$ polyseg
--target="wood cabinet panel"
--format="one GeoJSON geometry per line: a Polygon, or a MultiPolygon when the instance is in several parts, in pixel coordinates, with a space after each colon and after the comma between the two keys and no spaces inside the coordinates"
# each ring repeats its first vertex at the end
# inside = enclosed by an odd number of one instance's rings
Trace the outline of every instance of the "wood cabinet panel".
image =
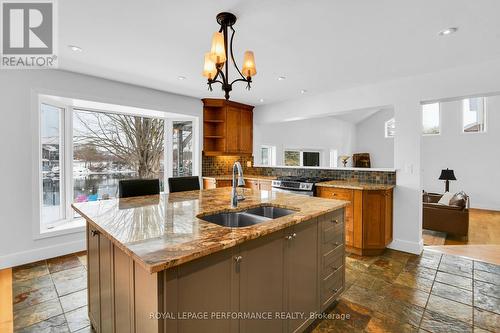
{"type": "MultiPolygon", "coordinates": [[[[307,314],[317,310],[318,290],[318,282],[317,278],[318,274],[318,246],[312,246],[312,244],[318,244],[318,224],[316,218],[314,220],[297,225],[292,228],[293,232],[292,239],[286,242],[286,258],[288,309],[288,313],[303,313],[307,314]]],[[[305,328],[311,321],[307,318],[298,318],[288,320],[288,332],[298,332],[305,328]]]]}
{"type": "Polygon", "coordinates": [[[260,189],[259,182],[258,180],[254,180],[248,179],[246,180],[245,181],[245,187],[254,190],[258,190],[260,189]]]}
{"type": "Polygon", "coordinates": [[[264,180],[259,180],[259,182],[260,190],[271,191],[272,189],[272,181],[264,180]]]}
{"type": "Polygon", "coordinates": [[[132,333],[134,325],[133,294],[133,282],[132,278],[133,270],[133,262],[130,257],[118,248],[114,248],[114,316],[119,319],[114,321],[115,327],[115,331],[121,333],[132,333]]]}
{"type": "MultiPolygon", "coordinates": [[[[240,312],[257,313],[269,312],[274,313],[283,311],[284,307],[284,236],[282,230],[267,236],[263,237],[241,245],[241,261],[239,265],[240,283],[240,312]]],[[[241,319],[239,332],[243,333],[266,332],[283,332],[284,321],[274,318],[267,320],[257,320],[241,319]]]]}
{"type": "Polygon", "coordinates": [[[113,332],[114,327],[113,316],[114,306],[112,289],[113,285],[112,276],[113,278],[113,246],[110,240],[103,236],[99,235],[99,256],[100,292],[101,322],[100,324],[102,332],[113,332]]]}
{"type": "Polygon", "coordinates": [[[246,154],[253,154],[253,111],[249,110],[242,109],[240,112],[240,127],[239,148],[239,152],[246,154]]]}
{"type": "MultiPolygon", "coordinates": [[[[183,296],[177,299],[177,307],[176,312],[181,313],[201,313],[205,312],[210,313],[228,313],[239,310],[233,294],[236,289],[234,285],[238,283],[236,277],[233,250],[227,250],[192,262],[185,265],[179,266],[177,276],[177,288],[176,293],[183,296]]],[[[208,320],[190,319],[177,321],[177,332],[181,333],[184,332],[231,332],[231,320],[227,319],[212,319],[208,320]]]]}
{"type": "Polygon", "coordinates": [[[236,108],[232,107],[226,107],[226,152],[231,153],[238,153],[240,150],[240,110],[236,108]]]}
{"type": "Polygon", "coordinates": [[[317,187],[317,196],[327,198],[333,199],[350,201],[349,205],[345,207],[344,211],[345,241],[346,246],[354,246],[354,241],[355,237],[354,232],[354,199],[356,191],[348,189],[335,188],[321,187],[317,187]]]}
{"type": "Polygon", "coordinates": [[[88,305],[89,317],[94,328],[98,333],[101,332],[100,319],[100,275],[99,270],[100,266],[99,261],[99,235],[97,230],[92,227],[87,223],[87,240],[88,262],[87,268],[88,280],[88,305]]]}

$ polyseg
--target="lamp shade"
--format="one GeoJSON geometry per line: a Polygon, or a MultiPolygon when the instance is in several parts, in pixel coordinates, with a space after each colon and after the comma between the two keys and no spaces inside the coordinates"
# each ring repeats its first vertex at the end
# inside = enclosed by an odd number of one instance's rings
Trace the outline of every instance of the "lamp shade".
{"type": "Polygon", "coordinates": [[[217,64],[221,64],[225,62],[226,60],[225,47],[224,40],[224,36],[222,32],[215,32],[213,35],[211,49],[211,56],[213,61],[217,64]]]}
{"type": "Polygon", "coordinates": [[[211,55],[211,51],[205,54],[205,56],[203,70],[203,76],[207,77],[209,79],[214,79],[217,73],[216,65],[212,59],[211,55]]]}
{"type": "Polygon", "coordinates": [[[257,74],[254,56],[254,53],[251,51],[246,51],[244,54],[244,58],[243,63],[242,72],[245,77],[251,77],[257,74]]]}
{"type": "Polygon", "coordinates": [[[454,170],[451,170],[447,168],[448,169],[442,170],[440,175],[439,180],[457,180],[454,174],[454,170]]]}

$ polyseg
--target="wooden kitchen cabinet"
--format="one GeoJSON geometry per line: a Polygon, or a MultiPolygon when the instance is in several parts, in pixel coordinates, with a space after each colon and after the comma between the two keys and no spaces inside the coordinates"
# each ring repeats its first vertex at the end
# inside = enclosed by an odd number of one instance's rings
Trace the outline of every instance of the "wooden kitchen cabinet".
{"type": "MultiPolygon", "coordinates": [[[[239,268],[240,298],[240,307],[239,311],[245,313],[262,313],[269,312],[273,314],[283,311],[284,307],[283,304],[284,290],[283,285],[285,272],[283,268],[284,262],[284,244],[285,240],[283,230],[241,245],[239,268]]],[[[277,318],[272,318],[268,320],[241,320],[239,332],[243,333],[264,332],[282,332],[284,323],[283,321],[277,318]]]]}
{"type": "Polygon", "coordinates": [[[89,254],[88,269],[87,268],[88,280],[88,286],[97,284],[98,288],[88,288],[88,308],[89,316],[94,324],[94,329],[98,332],[109,332],[113,331],[113,310],[112,287],[113,283],[112,278],[113,274],[112,269],[112,244],[110,240],[101,236],[100,232],[89,226],[87,229],[87,242],[89,254]]]}
{"type": "Polygon", "coordinates": [[[245,187],[254,190],[260,190],[259,180],[251,179],[245,179],[245,187]]]}
{"type": "Polygon", "coordinates": [[[352,202],[345,208],[345,243],[348,251],[360,255],[377,255],[383,252],[386,247],[392,240],[392,200],[393,198],[392,189],[380,190],[358,190],[318,186],[316,195],[320,197],[342,200],[346,200],[352,202]]]}
{"type": "Polygon", "coordinates": [[[204,109],[203,107],[204,121],[204,149],[203,153],[207,156],[246,155],[253,155],[253,106],[248,105],[222,99],[203,99],[204,109]]]}
{"type": "Polygon", "coordinates": [[[212,178],[204,178],[203,181],[203,188],[206,189],[211,189],[223,187],[231,187],[232,185],[232,181],[230,180],[223,180],[212,178]]]}
{"type": "Polygon", "coordinates": [[[288,325],[287,332],[299,332],[305,329],[314,319],[308,317],[309,313],[317,310],[318,306],[318,246],[311,246],[311,244],[318,244],[318,224],[316,219],[296,225],[288,229],[286,237],[285,252],[285,267],[286,277],[285,284],[287,299],[287,313],[304,313],[306,317],[299,317],[288,320],[288,325]]]}

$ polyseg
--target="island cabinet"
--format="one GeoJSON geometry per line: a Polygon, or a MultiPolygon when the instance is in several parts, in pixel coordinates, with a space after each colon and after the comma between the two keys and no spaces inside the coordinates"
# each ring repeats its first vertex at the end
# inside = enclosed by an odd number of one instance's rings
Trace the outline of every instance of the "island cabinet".
{"type": "MultiPolygon", "coordinates": [[[[245,178],[245,188],[249,188],[255,190],[263,190],[270,191],[272,188],[272,181],[265,179],[251,179],[245,178]]],[[[232,180],[226,179],[219,179],[207,177],[203,177],[203,189],[211,189],[225,187],[232,187],[232,180]]]]}
{"type": "Polygon", "coordinates": [[[377,255],[383,252],[386,247],[392,240],[393,188],[379,190],[369,189],[360,189],[338,188],[323,186],[318,186],[315,193],[319,197],[349,201],[350,203],[345,209],[345,244],[348,251],[360,255],[377,255]]]}
{"type": "Polygon", "coordinates": [[[232,185],[232,181],[230,180],[222,179],[224,180],[212,178],[203,178],[203,188],[206,189],[212,189],[224,187],[231,187],[232,185]]]}
{"type": "Polygon", "coordinates": [[[222,99],[203,99],[204,147],[203,153],[208,156],[245,155],[253,155],[253,106],[239,103],[222,99]]]}
{"type": "Polygon", "coordinates": [[[315,218],[174,267],[162,271],[151,273],[133,258],[103,236],[88,221],[89,299],[89,314],[92,325],[97,332],[179,332],[239,332],[246,333],[261,332],[303,332],[314,320],[313,314],[325,310],[337,299],[343,289],[344,283],[343,208],[315,218]]]}

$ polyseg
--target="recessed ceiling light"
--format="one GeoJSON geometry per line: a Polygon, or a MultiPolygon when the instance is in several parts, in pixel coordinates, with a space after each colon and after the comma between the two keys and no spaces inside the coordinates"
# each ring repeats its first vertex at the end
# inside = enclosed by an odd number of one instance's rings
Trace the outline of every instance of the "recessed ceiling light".
{"type": "Polygon", "coordinates": [[[264,100],[265,99],[261,98],[260,97],[259,102],[263,103],[261,102],[264,102],[264,100]]]}
{"type": "Polygon", "coordinates": [[[458,28],[459,27],[452,27],[445,29],[439,32],[438,35],[441,36],[446,36],[454,33],[457,32],[458,28]]]}
{"type": "Polygon", "coordinates": [[[307,90],[303,89],[299,92],[302,94],[308,93],[307,92],[307,90]]]}
{"type": "Polygon", "coordinates": [[[187,78],[184,76],[178,76],[178,78],[177,76],[178,80],[184,80],[187,78]]]}
{"type": "Polygon", "coordinates": [[[83,50],[83,49],[75,45],[68,45],[68,46],[72,51],[77,52],[82,52],[83,50]]]}
{"type": "Polygon", "coordinates": [[[286,77],[284,76],[279,76],[278,79],[280,81],[282,81],[286,79],[286,77]]]}

